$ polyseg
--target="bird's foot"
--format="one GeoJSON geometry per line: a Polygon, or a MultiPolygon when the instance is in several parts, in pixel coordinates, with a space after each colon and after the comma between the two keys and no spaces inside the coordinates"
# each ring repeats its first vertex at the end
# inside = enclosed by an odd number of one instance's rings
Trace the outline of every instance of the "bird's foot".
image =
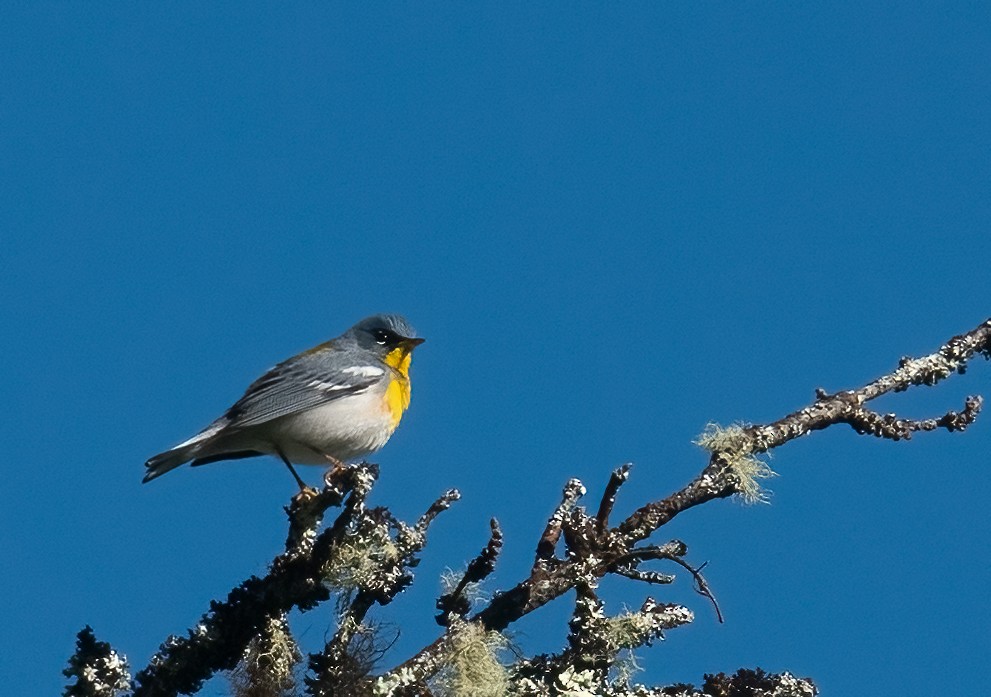
{"type": "Polygon", "coordinates": [[[319,495],[320,492],[315,488],[307,486],[302,486],[297,494],[293,496],[293,503],[304,504],[312,500],[319,495]]]}
{"type": "Polygon", "coordinates": [[[330,488],[337,488],[338,482],[349,470],[348,466],[343,462],[336,458],[330,455],[323,454],[332,467],[326,471],[323,476],[324,484],[330,488]]]}

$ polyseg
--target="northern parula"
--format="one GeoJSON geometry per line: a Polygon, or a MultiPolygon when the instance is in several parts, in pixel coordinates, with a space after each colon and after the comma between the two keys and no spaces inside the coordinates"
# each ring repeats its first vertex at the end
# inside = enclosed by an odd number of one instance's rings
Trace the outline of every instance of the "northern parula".
{"type": "Polygon", "coordinates": [[[268,455],[279,457],[291,471],[301,489],[306,489],[292,463],[341,467],[343,462],[365,456],[383,447],[398,425],[411,400],[409,370],[412,350],[423,342],[402,316],[382,313],[362,320],[338,337],[279,363],[250,385],[244,395],[220,417],[195,436],[166,451],[149,458],[143,482],[147,482],[191,460],[192,467],[222,460],[268,455]]]}

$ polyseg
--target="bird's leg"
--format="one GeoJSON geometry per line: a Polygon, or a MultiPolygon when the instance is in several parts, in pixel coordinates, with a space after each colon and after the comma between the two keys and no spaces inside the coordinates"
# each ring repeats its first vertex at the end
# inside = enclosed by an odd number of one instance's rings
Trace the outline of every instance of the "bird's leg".
{"type": "Polygon", "coordinates": [[[298,474],[290,461],[280,449],[276,448],[276,451],[296,481],[300,489],[301,493],[313,491],[310,487],[308,487],[298,474]]]}
{"type": "Polygon", "coordinates": [[[335,480],[347,469],[347,465],[343,462],[335,457],[326,453],[321,453],[331,466],[331,469],[327,470],[324,475],[324,482],[326,486],[333,487],[335,480]]]}

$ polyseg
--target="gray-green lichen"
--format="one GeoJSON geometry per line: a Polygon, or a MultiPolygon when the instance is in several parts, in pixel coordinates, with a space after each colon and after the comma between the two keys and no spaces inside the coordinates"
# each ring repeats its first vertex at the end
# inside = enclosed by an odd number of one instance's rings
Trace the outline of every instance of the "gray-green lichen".
{"type": "Polygon", "coordinates": [[[758,480],[772,477],[777,475],[768,465],[753,454],[753,441],[746,432],[743,426],[736,424],[726,427],[710,422],[694,443],[713,454],[718,453],[727,464],[736,480],[735,485],[739,496],[746,504],[767,503],[768,492],[761,487],[758,480]]]}
{"type": "Polygon", "coordinates": [[[384,567],[394,564],[400,556],[400,551],[390,533],[389,526],[384,523],[375,523],[366,518],[355,533],[347,535],[335,549],[324,567],[323,577],[331,587],[347,590],[355,590],[365,588],[380,581],[381,572],[384,567]]]}
{"type": "Polygon", "coordinates": [[[451,625],[444,657],[444,666],[432,682],[434,693],[451,697],[505,697],[509,692],[510,686],[507,668],[500,661],[498,655],[508,647],[508,642],[500,632],[488,631],[477,623],[455,620],[451,625]]]}
{"type": "Polygon", "coordinates": [[[303,657],[291,633],[285,617],[270,618],[264,629],[249,642],[238,665],[229,675],[233,696],[238,697],[281,697],[294,694],[296,681],[294,671],[303,657]]]}

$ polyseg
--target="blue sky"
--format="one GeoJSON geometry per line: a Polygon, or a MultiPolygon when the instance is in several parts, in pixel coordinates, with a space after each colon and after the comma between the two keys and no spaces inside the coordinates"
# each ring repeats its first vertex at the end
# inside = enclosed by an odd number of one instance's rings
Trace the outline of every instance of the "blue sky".
{"type": "MultiPolygon", "coordinates": [[[[491,515],[503,523],[507,548],[489,590],[512,586],[526,571],[540,530],[568,477],[580,476],[596,498],[612,467],[636,463],[617,508],[620,514],[682,486],[705,462],[691,442],[708,422],[767,422],[811,401],[815,386],[835,390],[859,385],[991,316],[988,273],[991,169],[991,12],[985,4],[645,4],[606,5],[438,4],[339,5],[26,3],[7,7],[0,31],[0,308],[6,476],[0,518],[5,556],[2,682],[32,694],[55,694],[77,630],[88,623],[140,668],[168,633],[185,631],[209,604],[279,553],[292,480],[275,460],[260,459],[178,471],[143,487],[143,461],[209,423],[264,369],[378,311],[403,312],[427,339],[413,363],[413,408],[378,459],[383,474],[372,501],[411,519],[447,487],[459,486],[465,499],[437,521],[414,587],[375,618],[403,631],[385,662],[400,660],[436,636],[432,606],[444,567],[458,567],[484,544],[491,515]]],[[[969,432],[925,434],[908,443],[881,442],[834,428],[775,452],[770,506],[710,503],[675,520],[658,539],[682,538],[706,571],[728,621],[720,626],[684,577],[670,590],[613,581],[603,585],[611,613],[653,596],[692,604],[698,621],[640,655],[647,682],[699,681],[703,673],[757,666],[812,676],[827,693],[925,695],[961,691],[987,666],[990,424],[981,419],[969,432]]],[[[962,406],[965,394],[990,391],[987,365],[935,388],[885,398],[878,408],[920,418],[962,406]]],[[[565,600],[517,624],[513,638],[528,652],[560,648],[569,606],[565,600]]],[[[296,618],[303,645],[318,646],[331,616],[329,606],[296,618]]],[[[203,694],[225,694],[218,679],[203,694]]]]}

